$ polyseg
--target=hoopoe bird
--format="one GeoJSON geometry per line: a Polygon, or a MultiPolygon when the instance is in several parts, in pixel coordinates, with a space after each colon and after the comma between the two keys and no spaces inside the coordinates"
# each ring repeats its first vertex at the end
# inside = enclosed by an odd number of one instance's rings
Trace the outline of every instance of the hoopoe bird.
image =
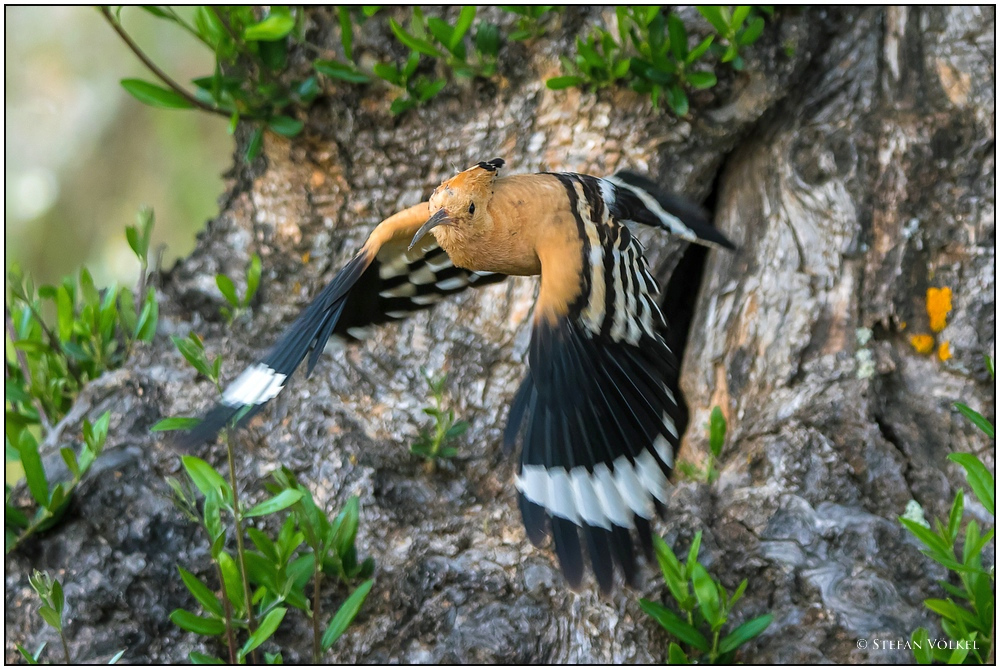
{"type": "Polygon", "coordinates": [[[302,313],[261,360],[240,375],[224,390],[221,401],[185,439],[190,445],[210,438],[243,411],[242,423],[278,394],[306,356],[309,376],[330,337],[360,340],[368,327],[404,318],[466,288],[489,285],[512,275],[541,275],[541,285],[534,312],[527,373],[513,400],[504,437],[505,453],[522,444],[515,482],[520,510],[528,539],[539,547],[550,534],[562,572],[572,589],[579,590],[584,573],[584,546],[601,593],[611,591],[616,564],[627,583],[634,585],[638,573],[634,538],[651,558],[653,510],[662,514],[679,439],[678,364],[665,339],[667,324],[656,302],[658,288],[631,228],[637,223],[660,228],[690,241],[731,248],[731,243],[709,223],[698,207],[661,191],[647,178],[626,171],[605,178],[569,173],[545,173],[499,177],[504,160],[495,159],[475,165],[441,184],[427,201],[388,217],[374,229],[359,252],[302,313]]]}

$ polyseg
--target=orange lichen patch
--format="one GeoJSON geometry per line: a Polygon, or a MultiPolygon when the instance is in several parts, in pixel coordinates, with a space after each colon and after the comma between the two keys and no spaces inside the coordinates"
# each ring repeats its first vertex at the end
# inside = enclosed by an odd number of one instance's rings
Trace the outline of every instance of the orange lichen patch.
{"type": "Polygon", "coordinates": [[[314,171],[310,177],[310,183],[313,188],[318,188],[324,184],[326,180],[326,176],[320,171],[314,171]]]}
{"type": "Polygon", "coordinates": [[[905,330],[907,326],[907,322],[905,321],[903,321],[899,323],[899,329],[900,331],[905,330]]]}
{"type": "Polygon", "coordinates": [[[925,334],[918,334],[910,337],[911,344],[918,353],[923,354],[928,354],[932,352],[934,348],[934,340],[933,336],[925,334]]]}
{"type": "Polygon", "coordinates": [[[946,318],[948,313],[952,310],[951,295],[951,290],[947,287],[939,288],[927,288],[926,303],[926,307],[929,318],[930,329],[934,332],[939,332],[943,330],[947,324],[946,318]]]}
{"type": "Polygon", "coordinates": [[[310,260],[310,252],[306,251],[308,252],[303,253],[301,257],[301,260],[303,264],[308,264],[310,260]]]}
{"type": "Polygon", "coordinates": [[[937,353],[939,360],[943,362],[948,360],[951,358],[950,345],[949,341],[945,341],[940,344],[938,348],[937,353]]]}

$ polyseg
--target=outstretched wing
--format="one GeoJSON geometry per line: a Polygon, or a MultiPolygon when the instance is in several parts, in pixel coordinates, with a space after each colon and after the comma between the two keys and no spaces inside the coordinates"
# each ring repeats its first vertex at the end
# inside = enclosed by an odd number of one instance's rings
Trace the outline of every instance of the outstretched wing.
{"type": "MultiPolygon", "coordinates": [[[[639,242],[615,215],[627,215],[634,221],[662,225],[663,204],[638,186],[617,186],[600,179],[575,174],[554,174],[564,187],[568,202],[559,209],[573,213],[562,225],[576,225],[577,236],[563,235],[561,239],[579,239],[579,244],[542,250],[542,281],[529,354],[530,370],[512,405],[504,446],[510,450],[521,436],[522,447],[516,483],[520,508],[529,539],[538,546],[550,534],[563,572],[573,589],[581,584],[586,553],[602,592],[611,590],[615,564],[631,584],[637,573],[634,538],[652,556],[651,518],[666,500],[682,416],[676,400],[678,365],[665,340],[667,324],[655,300],[659,289],[649,271],[639,242]],[[552,295],[554,291],[567,291],[567,283],[547,282],[547,274],[571,264],[581,269],[576,295],[552,295]],[[659,213],[643,205],[644,198],[655,200],[659,213]]],[[[698,221],[676,221],[702,241],[709,237],[691,229],[698,221]]],[[[718,233],[710,241],[728,244],[718,233]]]]}
{"type": "Polygon", "coordinates": [[[427,218],[427,203],[421,203],[383,221],[372,233],[361,251],[349,262],[305,309],[262,359],[242,372],[224,391],[221,400],[183,440],[190,445],[210,439],[246,407],[250,408],[238,421],[242,425],[283,389],[289,378],[308,355],[306,375],[311,373],[331,336],[350,342],[358,341],[369,335],[373,327],[410,316],[470,287],[479,287],[505,280],[506,275],[470,271],[454,266],[449,256],[437,244],[433,236],[428,236],[412,249],[407,249],[411,238],[427,218]]]}

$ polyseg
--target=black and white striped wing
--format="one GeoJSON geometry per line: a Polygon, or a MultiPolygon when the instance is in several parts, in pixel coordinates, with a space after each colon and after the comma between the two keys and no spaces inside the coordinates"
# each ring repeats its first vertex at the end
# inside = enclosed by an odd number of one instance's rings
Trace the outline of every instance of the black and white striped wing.
{"type": "Polygon", "coordinates": [[[186,444],[196,444],[212,438],[246,407],[251,408],[241,417],[238,425],[244,424],[283,389],[291,375],[308,355],[306,375],[311,373],[331,336],[349,342],[355,342],[370,335],[375,326],[404,318],[418,311],[430,308],[442,300],[471,287],[479,287],[505,280],[505,274],[471,272],[454,266],[449,257],[429,235],[424,242],[409,251],[404,244],[387,245],[371,256],[363,252],[355,256],[300,315],[262,359],[245,370],[224,390],[221,400],[185,438],[186,444]]]}
{"type": "Polygon", "coordinates": [[[382,249],[351,291],[342,317],[332,333],[348,341],[359,341],[369,336],[373,327],[405,318],[421,310],[429,309],[439,302],[468,288],[477,288],[506,280],[506,275],[487,272],[476,272],[456,267],[446,252],[438,246],[433,236],[428,235],[411,251],[398,244],[382,249]]]}
{"type": "Polygon", "coordinates": [[[565,316],[553,324],[544,319],[536,321],[529,354],[530,371],[514,401],[504,442],[509,449],[521,434],[522,448],[516,482],[520,508],[529,539],[538,546],[551,533],[563,573],[573,589],[581,585],[586,551],[602,593],[611,590],[615,564],[631,584],[637,573],[633,542],[636,537],[648,556],[652,554],[651,518],[666,498],[682,419],[676,400],[677,364],[664,339],[666,324],[655,300],[658,288],[649,272],[639,243],[626,227],[618,224],[604,205],[597,180],[570,175],[564,178],[575,211],[585,212],[577,220],[586,241],[583,250],[586,287],[565,316]]]}

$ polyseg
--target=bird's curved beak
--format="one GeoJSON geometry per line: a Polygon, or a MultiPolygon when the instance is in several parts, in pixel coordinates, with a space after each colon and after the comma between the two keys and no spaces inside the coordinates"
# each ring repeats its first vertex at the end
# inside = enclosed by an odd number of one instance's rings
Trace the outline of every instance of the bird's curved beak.
{"type": "Polygon", "coordinates": [[[416,233],[407,249],[410,250],[431,230],[439,225],[450,222],[447,212],[443,208],[440,209],[425,222],[416,233]]]}

